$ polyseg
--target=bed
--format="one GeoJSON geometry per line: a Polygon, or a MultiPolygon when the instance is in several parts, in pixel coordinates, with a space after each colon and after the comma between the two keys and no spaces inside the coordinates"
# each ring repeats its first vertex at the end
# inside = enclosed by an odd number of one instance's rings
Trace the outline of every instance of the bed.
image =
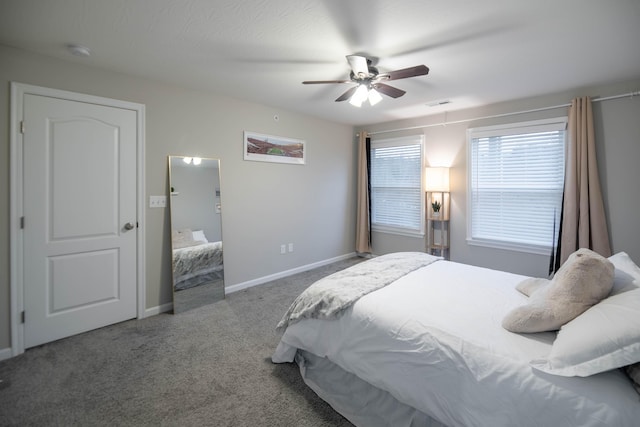
{"type": "Polygon", "coordinates": [[[172,238],[173,240],[173,260],[174,290],[178,291],[190,288],[201,284],[215,281],[223,278],[223,250],[222,241],[208,242],[203,232],[199,230],[193,231],[187,229],[183,230],[174,231],[172,238]]]}
{"type": "Polygon", "coordinates": [[[273,363],[298,363],[304,381],[321,397],[356,426],[637,426],[640,421],[640,396],[627,372],[640,358],[640,269],[623,253],[610,258],[615,265],[615,285],[609,296],[564,326],[559,332],[513,333],[501,326],[505,316],[531,299],[515,288],[528,277],[448,261],[420,253],[397,253],[374,258],[322,279],[301,294],[289,309],[278,326],[284,332],[272,358],[273,363]],[[566,355],[583,344],[596,346],[596,350],[580,348],[579,354],[566,355]],[[571,338],[587,336],[578,346],[571,338]],[[579,366],[577,371],[567,372],[567,365],[579,366]],[[585,355],[595,351],[598,355],[590,359],[585,355]],[[405,265],[404,274],[395,266],[405,265]]]}

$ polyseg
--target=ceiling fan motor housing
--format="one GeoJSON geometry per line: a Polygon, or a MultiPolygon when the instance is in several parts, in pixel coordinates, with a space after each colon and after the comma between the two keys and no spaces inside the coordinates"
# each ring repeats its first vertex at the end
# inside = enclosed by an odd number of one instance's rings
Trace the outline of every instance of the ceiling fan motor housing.
{"type": "Polygon", "coordinates": [[[368,60],[368,68],[369,74],[365,76],[361,75],[362,74],[357,75],[356,76],[352,69],[351,73],[350,71],[350,79],[358,83],[369,80],[369,81],[374,79],[378,76],[379,72],[377,68],[371,65],[370,64],[370,60],[368,60]]]}

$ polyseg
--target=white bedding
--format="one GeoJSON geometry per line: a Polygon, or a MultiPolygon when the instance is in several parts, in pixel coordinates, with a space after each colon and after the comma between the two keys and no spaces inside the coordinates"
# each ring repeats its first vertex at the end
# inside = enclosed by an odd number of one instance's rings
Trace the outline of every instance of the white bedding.
{"type": "Polygon", "coordinates": [[[298,348],[323,357],[374,386],[388,392],[400,402],[419,410],[448,426],[637,426],[640,422],[640,401],[628,378],[619,369],[583,378],[554,376],[532,369],[528,362],[548,355],[556,333],[512,334],[500,326],[507,311],[526,302],[526,297],[514,289],[524,276],[444,261],[439,261],[403,276],[394,283],[363,297],[336,320],[305,319],[287,328],[272,358],[276,363],[293,361],[298,348]]]}

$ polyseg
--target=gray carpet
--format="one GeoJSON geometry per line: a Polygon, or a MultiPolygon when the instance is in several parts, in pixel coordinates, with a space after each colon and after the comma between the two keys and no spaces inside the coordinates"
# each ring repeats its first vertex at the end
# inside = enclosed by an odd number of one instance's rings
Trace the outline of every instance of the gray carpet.
{"type": "Polygon", "coordinates": [[[292,301],[301,291],[320,278],[359,262],[361,258],[353,258],[228,295],[225,300],[180,314],[162,314],[141,320],[132,320],[29,349],[23,355],[0,362],[0,426],[344,426],[352,426],[305,385],[295,364],[271,364],[270,357],[281,336],[273,329],[292,301]]]}

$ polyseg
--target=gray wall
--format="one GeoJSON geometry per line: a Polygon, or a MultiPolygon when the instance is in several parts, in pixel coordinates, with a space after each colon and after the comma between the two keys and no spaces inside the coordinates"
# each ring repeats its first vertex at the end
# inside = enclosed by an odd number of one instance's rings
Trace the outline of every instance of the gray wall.
{"type": "Polygon", "coordinates": [[[146,186],[144,219],[146,230],[146,308],[153,308],[172,301],[169,214],[167,209],[148,207],[148,196],[167,194],[167,155],[190,155],[220,159],[225,253],[225,280],[227,287],[354,252],[355,228],[354,139],[352,127],[333,123],[266,106],[181,88],[145,79],[87,67],[77,61],[67,62],[0,46],[0,126],[2,130],[0,149],[0,192],[3,202],[0,211],[0,350],[10,347],[9,257],[9,82],[13,81],[146,104],[146,186]],[[242,148],[243,130],[306,140],[307,165],[294,165],[243,161],[242,148]],[[294,252],[280,255],[280,244],[294,243],[294,252]],[[279,114],[279,122],[272,118],[279,114]]]}
{"type": "MultiPolygon", "coordinates": [[[[495,115],[538,109],[570,103],[572,98],[579,96],[604,97],[640,90],[640,80],[607,86],[588,88],[461,111],[444,113],[410,120],[404,120],[360,127],[369,132],[376,132],[428,125],[435,126],[405,131],[380,134],[376,137],[388,137],[397,135],[422,133],[425,137],[427,166],[451,166],[451,260],[533,276],[543,277],[547,276],[549,257],[545,256],[473,246],[466,244],[467,183],[466,162],[466,132],[468,128],[554,117],[567,116],[568,108],[564,107],[551,110],[489,119],[479,119],[464,123],[440,125],[443,121],[451,122],[495,115]]],[[[625,251],[638,263],[640,259],[640,226],[637,219],[640,208],[640,166],[640,96],[593,103],[599,169],[613,252],[625,251]]],[[[372,237],[374,253],[379,254],[392,252],[403,248],[407,250],[424,250],[424,241],[420,239],[375,233],[372,237]]]]}

